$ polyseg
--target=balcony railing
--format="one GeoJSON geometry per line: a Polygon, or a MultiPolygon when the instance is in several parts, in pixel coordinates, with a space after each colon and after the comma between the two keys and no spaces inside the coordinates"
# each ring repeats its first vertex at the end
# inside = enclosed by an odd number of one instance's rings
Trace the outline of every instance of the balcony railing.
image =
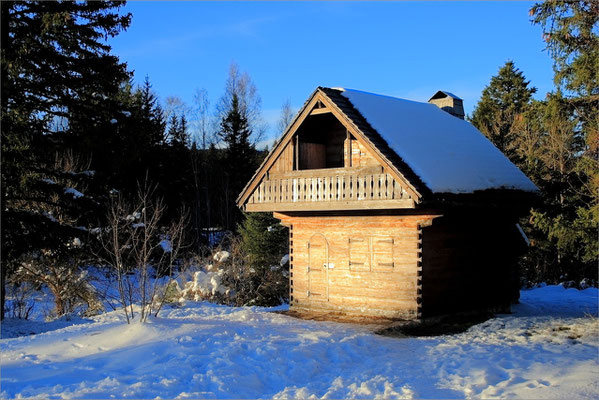
{"type": "Polygon", "coordinates": [[[304,170],[269,174],[258,186],[246,204],[246,211],[264,211],[343,210],[403,208],[414,208],[414,202],[408,194],[393,178],[390,174],[384,172],[381,167],[364,167],[362,168],[341,168],[304,170]]]}

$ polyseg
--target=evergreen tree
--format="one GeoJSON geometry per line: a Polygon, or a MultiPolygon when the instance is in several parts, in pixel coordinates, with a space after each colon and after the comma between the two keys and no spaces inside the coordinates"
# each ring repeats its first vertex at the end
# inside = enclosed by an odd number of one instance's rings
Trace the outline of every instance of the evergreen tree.
{"type": "Polygon", "coordinates": [[[225,174],[225,188],[224,192],[226,209],[225,207],[224,224],[227,229],[233,228],[240,219],[241,215],[236,205],[235,200],[253,173],[257,165],[256,160],[256,152],[253,146],[250,142],[250,137],[252,133],[249,127],[247,118],[242,112],[237,94],[233,94],[231,102],[231,108],[221,121],[221,128],[217,136],[222,140],[225,146],[224,160],[223,170],[225,174]]]}
{"type": "Polygon", "coordinates": [[[219,120],[225,119],[232,107],[233,97],[237,98],[239,112],[246,120],[248,127],[252,134],[250,140],[254,146],[260,140],[265,129],[261,114],[261,100],[256,87],[251,78],[246,72],[242,73],[236,63],[231,63],[229,70],[229,74],[225,86],[225,92],[217,104],[217,116],[219,120]]]}
{"type": "Polygon", "coordinates": [[[191,142],[188,130],[188,126],[187,121],[184,114],[179,117],[174,113],[171,115],[168,132],[169,144],[174,147],[183,148],[189,147],[191,142]]]}
{"type": "Polygon", "coordinates": [[[139,129],[140,135],[144,144],[149,147],[155,147],[165,143],[165,136],[164,136],[166,124],[164,120],[164,115],[163,110],[151,88],[149,77],[146,77],[142,86],[136,91],[136,104],[139,115],[139,129]]]}
{"type": "Polygon", "coordinates": [[[68,170],[54,159],[57,154],[62,157],[76,141],[69,138],[79,137],[87,130],[97,130],[109,124],[112,114],[117,108],[114,100],[121,84],[129,77],[124,64],[110,53],[110,47],[104,42],[105,38],[114,36],[130,24],[130,15],[120,16],[117,11],[123,2],[50,2],[33,1],[29,2],[1,2],[2,21],[1,60],[2,85],[1,120],[2,142],[2,193],[3,199],[2,222],[2,316],[4,311],[4,286],[7,273],[13,273],[24,257],[32,256],[39,267],[47,265],[34,256],[44,249],[49,249],[67,265],[72,267],[73,253],[65,248],[74,238],[76,227],[84,224],[86,214],[81,208],[88,196],[72,196],[76,178],[87,178],[87,171],[68,170]]]}
{"type": "Polygon", "coordinates": [[[547,116],[545,127],[548,136],[557,140],[553,146],[567,144],[568,156],[556,155],[557,161],[548,154],[545,163],[552,172],[548,200],[545,206],[535,212],[535,225],[547,234],[557,250],[556,256],[559,270],[573,278],[584,276],[597,277],[596,263],[599,256],[599,244],[597,240],[597,227],[599,223],[599,128],[599,30],[599,3],[590,0],[576,1],[549,0],[535,4],[531,9],[532,22],[541,25],[549,53],[554,61],[554,81],[558,88],[557,93],[549,96],[547,116]]]}
{"type": "Polygon", "coordinates": [[[288,301],[289,288],[287,275],[288,265],[280,265],[283,256],[288,253],[289,246],[287,228],[283,227],[278,220],[268,213],[247,213],[243,222],[239,228],[242,249],[247,258],[247,267],[251,268],[256,272],[251,275],[253,279],[251,292],[259,305],[277,305],[284,301],[288,301]]]}
{"type": "Polygon", "coordinates": [[[492,77],[489,85],[484,88],[481,98],[475,108],[470,121],[504,153],[511,161],[517,161],[517,152],[512,144],[515,137],[514,124],[519,115],[525,110],[531,99],[532,94],[536,92],[536,88],[528,86],[530,82],[525,80],[523,73],[517,69],[512,61],[508,61],[499,70],[498,74],[492,77]]]}

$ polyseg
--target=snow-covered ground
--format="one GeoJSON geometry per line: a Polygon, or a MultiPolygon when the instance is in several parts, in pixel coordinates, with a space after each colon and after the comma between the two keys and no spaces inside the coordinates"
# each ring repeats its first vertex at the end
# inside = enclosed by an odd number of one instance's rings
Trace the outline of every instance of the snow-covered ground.
{"type": "Polygon", "coordinates": [[[366,326],[301,320],[273,312],[278,309],[234,308],[205,303],[187,302],[182,308],[170,308],[148,323],[127,325],[120,313],[110,312],[88,320],[44,322],[8,320],[2,324],[0,398],[7,398],[309,398],[462,398],[466,397],[537,398],[599,398],[599,357],[598,291],[594,288],[579,291],[554,285],[522,292],[521,303],[513,308],[513,314],[500,316],[473,327],[461,334],[434,337],[392,338],[373,334],[366,326]],[[26,337],[21,332],[40,332],[26,337]]]}

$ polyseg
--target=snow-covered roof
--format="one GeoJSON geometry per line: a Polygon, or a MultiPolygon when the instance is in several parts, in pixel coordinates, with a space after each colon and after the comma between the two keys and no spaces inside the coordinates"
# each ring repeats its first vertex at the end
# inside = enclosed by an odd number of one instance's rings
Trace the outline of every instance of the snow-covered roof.
{"type": "Polygon", "coordinates": [[[341,93],[366,120],[388,145],[398,155],[433,193],[471,193],[478,190],[497,189],[512,189],[533,192],[538,191],[537,187],[479,131],[470,123],[451,115],[432,104],[412,101],[350,89],[340,89],[341,93]]]}

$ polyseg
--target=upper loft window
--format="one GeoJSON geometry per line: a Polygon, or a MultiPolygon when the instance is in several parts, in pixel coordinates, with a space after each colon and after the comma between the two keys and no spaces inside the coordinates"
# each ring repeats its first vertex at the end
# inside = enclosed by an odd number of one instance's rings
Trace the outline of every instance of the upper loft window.
{"type": "Polygon", "coordinates": [[[333,168],[339,168],[344,167],[344,146],[347,135],[346,128],[330,113],[323,113],[325,114],[312,115],[307,118],[299,129],[297,135],[298,169],[303,170],[310,169],[333,168]]]}

